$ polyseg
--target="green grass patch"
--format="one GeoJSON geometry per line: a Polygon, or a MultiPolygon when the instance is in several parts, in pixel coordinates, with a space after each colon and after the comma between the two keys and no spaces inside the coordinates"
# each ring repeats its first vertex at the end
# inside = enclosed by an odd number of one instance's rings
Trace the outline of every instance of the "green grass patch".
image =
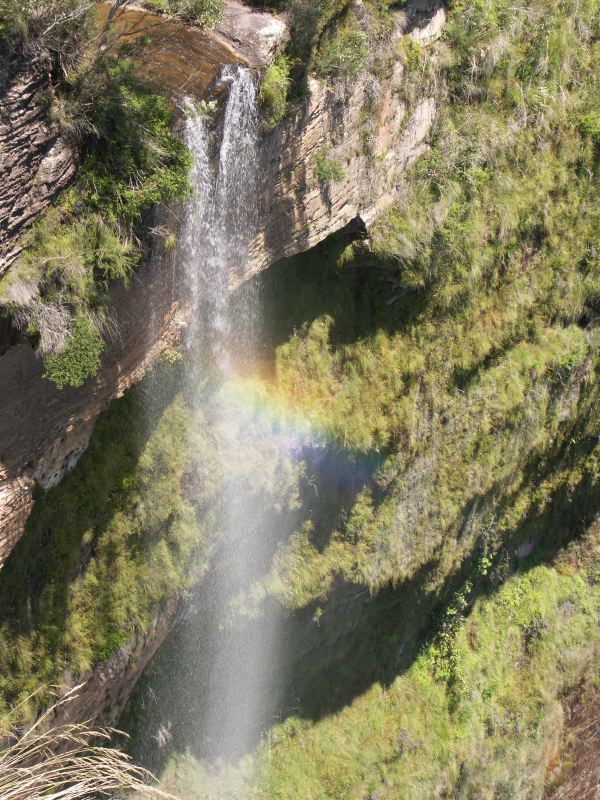
{"type": "MultiPolygon", "coordinates": [[[[3,703],[19,703],[41,687],[62,682],[64,670],[76,675],[107,659],[122,644],[147,627],[169,600],[183,593],[202,571],[201,505],[192,506],[184,487],[190,492],[207,467],[194,446],[200,431],[181,397],[165,395],[162,382],[177,366],[166,365],[157,375],[112,404],[99,420],[89,447],[75,471],[56,488],[45,493],[39,492],[25,534],[4,565],[0,587],[0,694],[3,703]]],[[[27,720],[32,704],[44,702],[41,696],[22,707],[23,718],[27,720]]]]}
{"type": "Polygon", "coordinates": [[[83,385],[87,378],[95,376],[99,368],[100,358],[103,348],[102,338],[98,331],[87,317],[80,316],[76,318],[68,335],[68,342],[57,354],[46,357],[44,377],[50,380],[60,389],[66,386],[79,387],[83,385]]]}
{"type": "Polygon", "coordinates": [[[345,177],[345,172],[343,166],[327,151],[323,151],[317,155],[314,170],[314,175],[321,184],[326,185],[337,182],[343,181],[345,177]]]}
{"type": "Polygon", "coordinates": [[[373,793],[382,798],[430,798],[442,788],[450,796],[489,799],[524,795],[539,796],[543,790],[546,766],[556,747],[556,734],[561,725],[560,697],[596,662],[600,640],[596,621],[600,605],[600,587],[583,572],[559,565],[539,567],[510,579],[497,593],[477,601],[471,613],[459,619],[445,644],[436,639],[404,674],[387,687],[376,685],[341,712],[313,724],[292,718],[275,729],[259,754],[256,797],[280,800],[287,798],[363,798],[373,793]]]}

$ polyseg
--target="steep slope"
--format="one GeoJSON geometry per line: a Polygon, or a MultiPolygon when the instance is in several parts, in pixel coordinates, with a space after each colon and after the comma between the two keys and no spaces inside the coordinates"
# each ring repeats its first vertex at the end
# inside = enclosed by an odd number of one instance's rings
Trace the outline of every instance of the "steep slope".
{"type": "MultiPolygon", "coordinates": [[[[351,224],[363,229],[377,211],[393,202],[406,169],[420,153],[435,118],[435,85],[426,80],[412,113],[400,92],[405,68],[400,62],[378,87],[377,98],[370,100],[371,82],[362,79],[344,96],[312,81],[307,100],[263,142],[261,163],[264,189],[259,199],[261,228],[244,275],[231,275],[233,287],[283,256],[302,251],[351,224]],[[347,163],[344,180],[324,185],[313,175],[319,159],[324,152],[347,163]],[[390,157],[380,162],[380,152],[363,153],[364,124],[360,120],[370,102],[378,122],[370,135],[390,157]]],[[[7,390],[2,397],[3,442],[7,443],[0,456],[0,564],[18,539],[31,507],[31,490],[36,481],[47,488],[55,484],[83,452],[99,411],[141,377],[156,355],[172,344],[186,314],[186,298],[176,291],[181,284],[173,258],[159,253],[150,265],[138,270],[132,287],[114,289],[105,312],[114,334],[106,340],[100,373],[81,388],[57,391],[42,375],[45,366],[26,343],[12,348],[0,359],[0,375],[7,390]],[[22,401],[24,395],[32,400],[24,407],[22,401]],[[151,315],[137,312],[151,307],[151,315]]],[[[185,90],[201,95],[214,76],[218,61],[250,58],[254,64],[272,56],[273,28],[256,24],[269,16],[256,12],[232,13],[222,34],[208,34],[192,33],[178,23],[162,22],[143,58],[160,69],[161,46],[177,51],[177,60],[164,77],[172,92],[198,52],[204,54],[185,90]],[[220,36],[229,35],[234,18],[239,26],[237,36],[242,42],[240,51],[224,48],[220,36]],[[245,52],[243,42],[247,36],[250,44],[245,52]]],[[[439,36],[444,17],[439,4],[418,1],[394,21],[394,34],[384,47],[392,53],[405,29],[410,41],[427,43],[439,36]]],[[[127,10],[117,22],[137,38],[151,17],[139,11],[127,10]]],[[[154,221],[154,229],[160,230],[162,219],[154,221]]],[[[160,236],[154,248],[161,248],[160,236]]],[[[25,189],[16,187],[21,197],[25,189]]]]}
{"type": "MultiPolygon", "coordinates": [[[[596,0],[536,1],[518,10],[507,0],[452,4],[443,30],[444,10],[436,3],[388,4],[341,2],[318,4],[317,34],[299,65],[297,19],[286,59],[276,62],[285,111],[263,139],[261,227],[249,269],[230,275],[233,306],[259,295],[264,309],[256,351],[241,312],[229,349],[240,354],[229,381],[232,426],[249,415],[263,431],[285,432],[295,455],[278,484],[275,457],[266,444],[225,475],[214,454],[218,433],[211,429],[211,380],[201,403],[192,402],[179,377],[192,369],[185,353],[167,347],[153,376],[106,411],[80,464],[65,480],[37,499],[25,534],[8,559],[0,580],[2,697],[11,704],[60,676],[87,681],[82,702],[72,713],[115,719],[140,672],[175,619],[179,622],[139,682],[123,722],[133,734],[133,749],[189,798],[240,796],[243,788],[262,798],[534,797],[596,780],[587,765],[594,746],[576,751],[571,779],[564,700],[583,679],[594,689],[598,642],[598,471],[599,123],[597,111],[600,16],[596,0]],[[203,616],[210,613],[219,530],[215,522],[225,481],[253,486],[268,530],[282,531],[261,573],[246,591],[230,598],[230,630],[242,639],[250,628],[284,617],[270,728],[253,754],[217,778],[197,735],[207,680],[200,657],[192,670],[181,654],[205,647],[203,616]]],[[[124,331],[148,325],[147,307],[157,308],[159,321],[147,359],[176,340],[177,324],[186,318],[176,263],[165,258],[120,292],[124,331]],[[159,297],[140,289],[145,274],[154,274],[159,297]]],[[[41,435],[34,455],[20,452],[11,479],[21,481],[25,456],[52,482],[63,475],[66,449],[53,460],[41,435]]],[[[102,384],[102,371],[94,384],[40,395],[66,399],[59,416],[102,384]]],[[[136,379],[145,366],[145,346],[129,355],[127,339],[121,346],[136,379]]],[[[7,426],[20,439],[31,418],[7,426]]],[[[89,435],[86,427],[70,465],[75,464],[89,435]]]]}

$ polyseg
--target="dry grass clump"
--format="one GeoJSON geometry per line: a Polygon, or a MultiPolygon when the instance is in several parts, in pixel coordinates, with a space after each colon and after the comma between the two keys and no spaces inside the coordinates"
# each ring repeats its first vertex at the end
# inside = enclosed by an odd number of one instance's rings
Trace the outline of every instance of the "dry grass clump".
{"type": "Polygon", "coordinates": [[[142,797],[169,798],[174,797],[147,785],[155,779],[148,771],[134,765],[125,753],[107,746],[116,730],[86,724],[61,724],[49,727],[57,709],[72,701],[77,695],[77,688],[54,705],[24,732],[14,727],[18,709],[13,709],[0,723],[8,732],[0,749],[0,799],[5,800],[81,800],[102,797],[111,797],[137,791],[142,797]]]}

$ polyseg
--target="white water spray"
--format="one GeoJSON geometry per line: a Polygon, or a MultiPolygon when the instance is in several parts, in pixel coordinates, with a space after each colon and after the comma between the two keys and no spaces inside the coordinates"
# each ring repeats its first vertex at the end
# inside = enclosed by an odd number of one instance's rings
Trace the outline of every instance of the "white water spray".
{"type": "Polygon", "coordinates": [[[231,398],[230,384],[234,372],[230,341],[237,325],[244,322],[247,331],[249,318],[258,317],[258,306],[249,293],[245,305],[234,313],[229,291],[231,279],[245,270],[249,241],[257,226],[258,160],[258,119],[256,81],[250,70],[238,67],[224,69],[223,80],[230,84],[219,152],[211,154],[211,127],[202,115],[190,115],[186,125],[187,142],[195,158],[191,178],[195,195],[187,206],[181,252],[193,311],[188,341],[194,364],[189,380],[189,390],[208,417],[222,484],[215,528],[217,532],[210,584],[197,615],[204,632],[190,653],[182,654],[192,668],[205,674],[207,689],[198,736],[203,739],[198,749],[211,759],[234,759],[253,748],[268,722],[268,709],[273,699],[277,629],[275,617],[241,626],[232,625],[233,605],[250,588],[272,556],[274,537],[264,522],[264,481],[277,483],[277,473],[265,478],[257,472],[248,479],[248,465],[255,463],[257,454],[269,447],[276,460],[285,459],[285,444],[258,423],[250,406],[231,398]],[[198,388],[207,378],[211,381],[210,399],[200,398],[198,388]]]}
{"type": "Polygon", "coordinates": [[[183,255],[187,285],[190,290],[193,310],[190,331],[192,345],[202,343],[209,346],[214,358],[213,365],[227,373],[229,368],[228,340],[233,321],[229,312],[229,283],[238,270],[243,270],[247,259],[249,241],[257,225],[256,199],[258,186],[258,131],[257,88],[252,71],[239,67],[225,67],[221,81],[231,84],[225,113],[220,150],[215,164],[211,156],[211,136],[209,123],[202,114],[190,115],[186,125],[186,141],[194,157],[191,179],[195,197],[187,206],[183,244],[183,255]]]}

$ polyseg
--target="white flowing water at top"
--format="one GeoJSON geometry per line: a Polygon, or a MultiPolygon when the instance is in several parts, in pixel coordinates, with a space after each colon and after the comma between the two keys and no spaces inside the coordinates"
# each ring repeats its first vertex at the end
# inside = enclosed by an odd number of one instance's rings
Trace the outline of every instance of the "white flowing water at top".
{"type": "Polygon", "coordinates": [[[187,143],[194,155],[192,177],[194,196],[187,207],[180,250],[193,309],[188,343],[193,362],[188,381],[188,391],[207,419],[211,446],[215,452],[219,499],[214,524],[216,532],[208,586],[195,612],[203,634],[190,645],[190,652],[183,654],[189,670],[205,675],[197,749],[213,760],[237,758],[254,747],[268,722],[268,709],[273,701],[277,635],[276,615],[244,625],[235,624],[243,598],[272,557],[274,536],[264,519],[265,491],[277,494],[277,468],[266,478],[254,466],[257,456],[268,448],[271,465],[286,462],[286,443],[261,424],[251,404],[234,392],[236,354],[231,352],[231,341],[238,325],[253,329],[248,323],[259,315],[259,304],[248,292],[244,307],[233,306],[229,290],[230,277],[245,269],[249,241],[257,225],[258,162],[258,136],[257,87],[252,71],[237,66],[224,69],[223,78],[230,86],[218,152],[213,152],[215,135],[205,117],[191,113],[186,124],[187,143]]]}
{"type": "Polygon", "coordinates": [[[250,70],[239,67],[225,67],[221,81],[231,84],[223,124],[222,138],[218,159],[211,159],[211,136],[208,121],[202,114],[190,114],[186,126],[186,139],[194,158],[191,176],[194,198],[188,205],[185,220],[183,252],[187,285],[192,297],[193,310],[190,334],[192,345],[205,344],[211,350],[214,360],[212,365],[226,374],[229,368],[228,340],[233,322],[229,312],[229,282],[231,277],[246,264],[249,239],[256,227],[258,176],[258,131],[257,90],[254,76],[250,70]]]}

